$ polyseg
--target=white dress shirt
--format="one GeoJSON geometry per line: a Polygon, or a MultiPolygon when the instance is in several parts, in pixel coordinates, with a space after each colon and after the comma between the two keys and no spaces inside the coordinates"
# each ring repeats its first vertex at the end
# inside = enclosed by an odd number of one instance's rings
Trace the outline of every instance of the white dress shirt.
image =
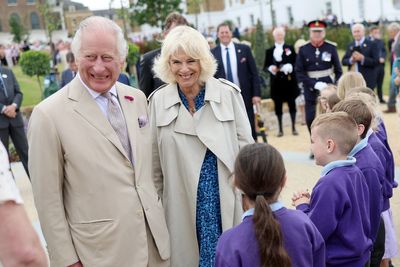
{"type": "Polygon", "coordinates": [[[13,201],[18,204],[22,204],[23,202],[22,198],[13,178],[12,174],[10,170],[10,166],[7,152],[3,144],[0,141],[0,204],[1,204],[7,201],[13,201]]]}
{"type": "Polygon", "coordinates": [[[221,45],[221,54],[225,72],[226,77],[227,77],[227,73],[226,54],[226,49],[227,47],[229,51],[231,70],[232,72],[233,82],[240,87],[240,81],[239,83],[238,73],[236,51],[235,47],[232,41],[226,46],[222,44],[221,45]]]}
{"type": "MultiPolygon", "coordinates": [[[[82,80],[78,71],[77,75],[80,80],[84,86],[88,91],[95,101],[106,118],[108,118],[108,111],[107,113],[108,102],[107,98],[101,95],[101,93],[95,91],[88,87],[82,80]]],[[[122,113],[123,114],[118,98],[116,88],[114,84],[109,91],[112,95],[113,96],[113,100],[116,102],[122,113]]]]}
{"type": "Polygon", "coordinates": [[[283,47],[284,43],[278,44],[279,43],[275,43],[275,48],[273,52],[273,56],[274,58],[277,62],[281,62],[282,61],[283,47]]]}

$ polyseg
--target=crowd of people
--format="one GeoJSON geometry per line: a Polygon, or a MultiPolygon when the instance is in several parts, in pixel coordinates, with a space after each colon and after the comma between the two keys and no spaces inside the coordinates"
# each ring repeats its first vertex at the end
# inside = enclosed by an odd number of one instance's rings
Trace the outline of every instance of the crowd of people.
{"type": "MultiPolygon", "coordinates": [[[[287,179],[283,156],[272,146],[258,143],[254,113],[261,103],[260,81],[255,61],[249,46],[233,42],[230,24],[222,23],[217,28],[218,44],[211,49],[208,41],[201,33],[187,25],[187,21],[178,12],[168,15],[161,48],[144,55],[140,63],[139,91],[122,82],[121,74],[127,54],[127,44],[120,26],[106,18],[94,16],[82,20],[66,55],[70,70],[62,74],[64,87],[35,107],[29,121],[26,149],[29,153],[25,163],[31,182],[36,206],[46,243],[51,266],[183,266],[217,267],[240,266],[374,266],[387,267],[397,254],[397,244],[390,204],[397,183],[394,178],[394,160],[379,107],[382,96],[372,91],[380,80],[378,72],[386,57],[377,32],[367,38],[363,24],[354,24],[351,29],[354,39],[340,62],[335,44],[325,40],[325,22],[317,20],[309,23],[310,41],[293,46],[285,43],[285,29],[280,27],[273,30],[274,45],[266,51],[264,69],[271,77],[271,93],[279,125],[278,136],[283,136],[282,103],[288,103],[293,135],[298,135],[296,128],[296,98],[303,94],[305,105],[305,119],[310,132],[311,154],[317,164],[323,167],[321,177],[311,192],[302,189],[293,194],[292,203],[296,211],[285,207],[278,199],[287,179]],[[349,71],[342,75],[342,64],[349,66],[349,71]]],[[[0,220],[0,240],[10,240],[0,246],[0,260],[10,264],[25,256],[10,248],[25,243],[31,266],[47,266],[43,251],[20,206],[22,202],[10,173],[5,150],[0,148],[0,213],[21,216],[21,223],[13,225],[15,220],[0,220]]],[[[1,68],[1,118],[8,121],[3,133],[14,140],[17,114],[22,98],[17,81],[9,69],[1,68]]],[[[393,44],[393,76],[390,90],[395,98],[400,82],[396,50],[400,26],[392,23],[388,30],[395,32],[393,44]]]]}

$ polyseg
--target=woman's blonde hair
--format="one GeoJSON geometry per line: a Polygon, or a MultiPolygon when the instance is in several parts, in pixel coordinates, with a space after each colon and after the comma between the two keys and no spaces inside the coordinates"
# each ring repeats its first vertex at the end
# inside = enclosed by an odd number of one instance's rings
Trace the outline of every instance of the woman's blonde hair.
{"type": "Polygon", "coordinates": [[[216,71],[217,64],[211,52],[207,41],[201,33],[191,27],[185,26],[177,26],[171,30],[162,43],[161,52],[160,56],[155,59],[153,70],[158,78],[167,83],[176,83],[175,77],[170,68],[170,57],[175,54],[182,51],[188,56],[199,61],[201,68],[199,79],[199,82],[204,82],[213,76],[216,71]]]}
{"type": "Polygon", "coordinates": [[[363,77],[359,72],[350,71],[348,72],[343,74],[340,78],[338,82],[338,89],[337,91],[339,98],[343,100],[346,96],[347,91],[351,89],[351,88],[360,87],[366,87],[366,83],[363,77]]]}

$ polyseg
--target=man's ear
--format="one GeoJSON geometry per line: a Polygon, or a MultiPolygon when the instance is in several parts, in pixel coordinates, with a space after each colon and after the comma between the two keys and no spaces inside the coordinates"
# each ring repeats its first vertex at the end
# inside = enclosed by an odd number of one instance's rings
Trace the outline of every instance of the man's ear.
{"type": "Polygon", "coordinates": [[[120,59],[120,63],[119,61],[120,65],[120,70],[123,70],[125,62],[125,59],[120,59]]]}

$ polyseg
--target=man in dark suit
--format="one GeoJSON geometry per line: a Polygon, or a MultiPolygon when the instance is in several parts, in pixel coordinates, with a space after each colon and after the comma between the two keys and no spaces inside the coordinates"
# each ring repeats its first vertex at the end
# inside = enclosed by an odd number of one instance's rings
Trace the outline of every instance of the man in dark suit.
{"type": "MultiPolygon", "coordinates": [[[[140,61],[139,78],[139,89],[143,91],[147,97],[157,88],[164,84],[164,82],[154,76],[153,67],[154,59],[160,55],[161,48],[160,48],[150,51],[143,55],[140,61]]],[[[188,25],[187,20],[180,14],[176,12],[171,12],[167,17],[164,24],[164,30],[163,35],[166,36],[170,30],[177,26],[182,25],[188,25]]]]}
{"type": "Polygon", "coordinates": [[[1,44],[0,45],[0,65],[7,66],[8,66],[8,63],[6,59],[5,46],[1,44]]]}
{"type": "Polygon", "coordinates": [[[378,63],[376,67],[377,77],[377,93],[381,104],[382,103],[386,103],[383,98],[382,89],[383,82],[384,78],[385,70],[384,71],[385,66],[386,52],[385,45],[381,37],[379,26],[375,25],[370,28],[370,34],[368,39],[375,43],[379,52],[379,65],[378,63]]]}
{"type": "Polygon", "coordinates": [[[256,140],[257,137],[255,129],[255,122],[253,106],[259,104],[261,100],[260,80],[253,55],[249,46],[241,44],[234,44],[232,41],[232,31],[229,24],[223,23],[217,27],[217,32],[220,44],[211,50],[212,53],[217,61],[218,65],[217,70],[214,76],[217,78],[223,78],[230,81],[240,87],[242,96],[245,104],[248,117],[251,125],[253,138],[256,140]]]}
{"type": "Polygon", "coordinates": [[[364,78],[368,87],[374,91],[376,84],[376,67],[379,63],[379,51],[378,51],[375,43],[365,38],[365,29],[363,25],[357,23],[352,26],[352,33],[354,41],[349,44],[346,50],[346,52],[342,59],[342,64],[348,66],[350,70],[360,72],[364,78]]]}
{"type": "Polygon", "coordinates": [[[24,168],[29,177],[28,166],[28,144],[25,131],[23,119],[19,109],[21,105],[23,96],[18,83],[12,70],[5,67],[0,67],[0,138],[4,146],[8,151],[9,139],[10,136],[24,168]]]}
{"type": "Polygon", "coordinates": [[[72,52],[68,52],[66,55],[66,60],[68,64],[69,68],[63,71],[61,77],[60,89],[61,88],[62,88],[67,84],[74,78],[77,73],[78,69],[77,65],[75,62],[75,58],[72,52]]]}

